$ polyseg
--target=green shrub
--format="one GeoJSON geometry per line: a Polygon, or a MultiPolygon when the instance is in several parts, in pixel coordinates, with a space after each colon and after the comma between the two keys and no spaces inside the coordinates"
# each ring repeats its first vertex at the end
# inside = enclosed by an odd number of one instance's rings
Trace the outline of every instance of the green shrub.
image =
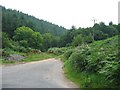
{"type": "Polygon", "coordinates": [[[67,48],[49,48],[48,51],[50,53],[54,53],[52,54],[59,55],[64,54],[65,51],[67,51],[67,48]]]}
{"type": "Polygon", "coordinates": [[[8,36],[5,32],[2,32],[2,48],[12,48],[13,44],[13,42],[8,36]]]}
{"type": "Polygon", "coordinates": [[[119,87],[120,89],[120,80],[119,82],[120,78],[120,62],[111,61],[107,61],[104,67],[100,69],[102,70],[99,70],[99,73],[104,74],[106,76],[106,80],[109,80],[111,85],[112,88],[112,86],[115,87],[119,87]]]}
{"type": "Polygon", "coordinates": [[[4,48],[2,51],[2,56],[4,57],[8,57],[10,55],[11,51],[11,49],[9,48],[4,48]]]}
{"type": "MultiPolygon", "coordinates": [[[[96,78],[99,77],[100,74],[101,78],[103,77],[102,82],[104,82],[106,81],[105,87],[115,87],[120,88],[120,62],[119,53],[118,46],[119,48],[118,40],[117,36],[110,38],[105,40],[97,41],[88,45],[84,45],[76,47],[75,49],[66,51],[64,54],[65,59],[69,58],[66,60],[67,64],[65,64],[65,67],[68,66],[72,68],[74,72],[80,73],[82,72],[88,74],[92,74],[96,73],[97,75],[97,76],[95,75],[96,78]]],[[[95,84],[96,80],[101,80],[99,79],[91,79],[95,84]]],[[[90,83],[85,84],[87,85],[90,83]]]]}
{"type": "Polygon", "coordinates": [[[67,50],[64,54],[64,56],[67,60],[69,58],[74,51],[74,49],[69,49],[71,50],[67,50]]]}
{"type": "Polygon", "coordinates": [[[26,48],[22,46],[18,46],[14,47],[14,50],[18,52],[22,52],[26,53],[27,52],[27,48],[26,48]]]}
{"type": "Polygon", "coordinates": [[[87,58],[88,63],[86,67],[86,71],[89,72],[96,72],[102,68],[105,64],[106,63],[105,60],[106,62],[105,56],[106,55],[100,52],[96,53],[96,52],[90,55],[91,56],[86,56],[87,58]]]}
{"type": "Polygon", "coordinates": [[[28,46],[28,41],[24,40],[20,40],[22,41],[19,41],[19,45],[27,48],[28,46]]]}
{"type": "Polygon", "coordinates": [[[36,49],[32,49],[28,48],[27,50],[32,53],[36,54],[40,54],[42,52],[40,50],[36,49]]]}
{"type": "Polygon", "coordinates": [[[72,53],[72,54],[69,58],[70,63],[71,63],[73,68],[79,72],[80,71],[86,70],[85,69],[86,64],[87,66],[87,62],[85,56],[79,53],[75,52],[76,53],[72,53]]]}

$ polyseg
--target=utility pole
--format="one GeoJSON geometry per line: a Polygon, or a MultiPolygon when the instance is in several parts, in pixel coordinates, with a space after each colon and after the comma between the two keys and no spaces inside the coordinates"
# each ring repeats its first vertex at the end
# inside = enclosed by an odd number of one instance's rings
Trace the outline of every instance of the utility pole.
{"type": "MultiPolygon", "coordinates": [[[[94,22],[94,26],[95,24],[97,20],[93,17],[92,21],[94,22]]],[[[94,43],[94,27],[93,28],[93,33],[92,38],[94,43]]]]}
{"type": "Polygon", "coordinates": [[[92,21],[94,22],[94,26],[95,24],[95,23],[97,20],[93,17],[92,21]]]}

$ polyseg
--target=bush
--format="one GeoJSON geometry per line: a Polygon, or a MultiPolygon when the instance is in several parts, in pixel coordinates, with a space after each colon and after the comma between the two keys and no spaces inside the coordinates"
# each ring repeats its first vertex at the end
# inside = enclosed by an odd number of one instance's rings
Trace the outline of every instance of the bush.
{"type": "MultiPolygon", "coordinates": [[[[100,76],[104,79],[102,79],[103,81],[101,82],[106,82],[104,86],[106,87],[117,88],[115,87],[120,88],[120,62],[119,53],[118,46],[119,48],[118,40],[117,36],[113,37],[112,38],[100,41],[97,41],[93,43],[88,45],[84,45],[76,47],[75,49],[66,51],[64,54],[65,57],[69,60],[64,63],[68,63],[64,65],[67,66],[69,66],[69,68],[72,68],[74,72],[78,73],[84,73],[90,75],[88,74],[93,74],[94,76],[95,72],[98,76],[96,76],[95,74],[96,78],[100,76]]],[[[90,79],[94,81],[96,81],[95,82],[97,86],[96,80],[101,80],[99,79],[90,79]]],[[[90,84],[89,82],[88,85],[90,84]]],[[[99,81],[97,82],[99,83],[99,81]]],[[[101,84],[97,84],[99,85],[101,84]]]]}
{"type": "Polygon", "coordinates": [[[26,48],[22,46],[18,46],[14,47],[14,50],[19,52],[23,52],[26,53],[27,52],[27,48],[26,48]]]}
{"type": "Polygon", "coordinates": [[[69,58],[74,51],[74,49],[69,49],[71,50],[67,50],[64,54],[64,56],[67,60],[69,58]]]}
{"type": "Polygon", "coordinates": [[[75,52],[76,53],[72,53],[72,54],[69,58],[70,63],[71,63],[73,68],[78,71],[82,71],[85,70],[85,65],[86,67],[87,63],[85,56],[79,53],[75,52]]]}
{"type": "Polygon", "coordinates": [[[95,72],[96,72],[102,68],[105,64],[106,63],[105,60],[105,54],[98,52],[100,53],[95,53],[89,56],[87,56],[88,65],[86,67],[86,71],[88,72],[92,72],[90,73],[95,72]]]}
{"type": "Polygon", "coordinates": [[[42,52],[40,50],[36,49],[30,49],[29,47],[29,52],[36,54],[40,54],[42,52]]]}
{"type": "Polygon", "coordinates": [[[10,51],[12,51],[8,48],[4,48],[2,51],[2,56],[4,57],[8,57],[10,55],[10,51]]]}
{"type": "Polygon", "coordinates": [[[12,48],[13,44],[13,42],[8,36],[5,32],[2,32],[2,48],[12,48]]]}
{"type": "Polygon", "coordinates": [[[104,74],[106,76],[106,80],[109,80],[111,85],[116,86],[120,88],[120,80],[119,82],[120,78],[120,64],[117,62],[112,61],[114,62],[112,62],[108,61],[104,67],[99,71],[99,73],[104,74]]]}
{"type": "Polygon", "coordinates": [[[65,53],[64,52],[68,49],[66,48],[49,48],[48,51],[48,53],[52,53],[56,55],[60,55],[65,53]]]}
{"type": "Polygon", "coordinates": [[[22,41],[19,41],[19,45],[27,48],[28,46],[28,41],[24,40],[20,40],[22,41]]]}

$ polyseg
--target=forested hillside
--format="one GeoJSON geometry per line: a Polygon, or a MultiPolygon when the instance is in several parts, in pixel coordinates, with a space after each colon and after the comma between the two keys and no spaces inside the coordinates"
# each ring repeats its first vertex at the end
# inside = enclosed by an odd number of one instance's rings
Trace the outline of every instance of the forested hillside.
{"type": "Polygon", "coordinates": [[[41,33],[51,33],[52,35],[59,36],[64,35],[67,31],[65,28],[61,27],[59,27],[59,26],[43,20],[41,18],[41,20],[37,18],[36,18],[33,16],[26,14],[22,13],[22,12],[10,9],[7,9],[4,7],[0,6],[0,8],[2,7],[2,28],[3,32],[6,32],[11,38],[14,34],[14,30],[19,27],[21,26],[25,26],[29,27],[35,31],[39,31],[41,33]]]}
{"type": "Polygon", "coordinates": [[[21,48],[22,50],[17,50],[18,51],[26,51],[26,48],[30,47],[28,48],[38,49],[42,51],[46,51],[47,49],[51,47],[55,47],[59,46],[60,37],[61,37],[67,33],[67,29],[65,29],[65,28],[51,23],[43,20],[38,19],[33,16],[26,14],[23,13],[15,10],[10,9],[6,9],[5,7],[0,6],[2,9],[2,38],[2,47],[5,48],[9,48],[13,50],[16,50],[17,48],[18,47],[19,49],[21,48]],[[17,29],[20,28],[19,30],[17,29]],[[16,44],[17,46],[16,48],[16,44]],[[21,34],[18,34],[19,33],[21,34]]]}

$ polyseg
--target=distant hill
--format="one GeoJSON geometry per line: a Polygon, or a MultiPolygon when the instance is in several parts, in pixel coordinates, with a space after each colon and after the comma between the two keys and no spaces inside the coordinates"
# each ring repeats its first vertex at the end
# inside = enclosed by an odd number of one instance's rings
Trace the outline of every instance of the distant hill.
{"type": "Polygon", "coordinates": [[[10,9],[6,9],[5,7],[1,6],[0,6],[2,9],[2,31],[5,32],[11,37],[14,35],[14,30],[19,27],[24,25],[25,26],[32,28],[34,31],[39,31],[41,33],[51,33],[51,34],[56,36],[60,36],[64,35],[67,31],[64,27],[59,26],[46,21],[38,19],[39,18],[36,18],[33,16],[26,14],[22,13],[22,12],[10,9]]]}

